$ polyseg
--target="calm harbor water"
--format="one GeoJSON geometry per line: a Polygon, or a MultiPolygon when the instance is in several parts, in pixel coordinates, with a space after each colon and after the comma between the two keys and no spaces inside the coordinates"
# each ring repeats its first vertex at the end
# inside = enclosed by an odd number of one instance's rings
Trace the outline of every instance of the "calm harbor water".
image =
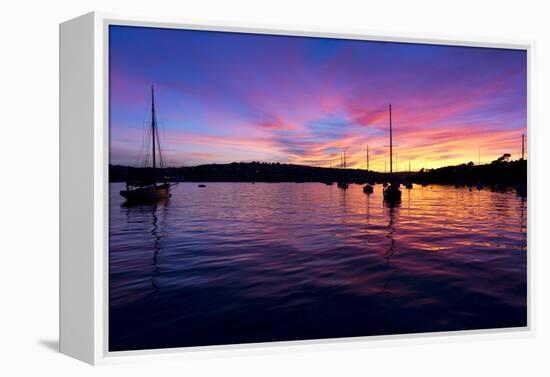
{"type": "Polygon", "coordinates": [[[527,201],[513,192],[497,192],[448,186],[415,186],[413,190],[404,189],[401,204],[393,206],[384,205],[381,185],[376,185],[372,196],[364,195],[361,185],[351,184],[347,191],[318,183],[207,183],[205,188],[198,188],[196,183],[181,183],[174,188],[172,199],[154,204],[126,206],[119,193],[124,184],[112,183],[110,187],[110,351],[120,350],[326,338],[525,326],[527,315],[527,253],[526,249],[527,201]]]}

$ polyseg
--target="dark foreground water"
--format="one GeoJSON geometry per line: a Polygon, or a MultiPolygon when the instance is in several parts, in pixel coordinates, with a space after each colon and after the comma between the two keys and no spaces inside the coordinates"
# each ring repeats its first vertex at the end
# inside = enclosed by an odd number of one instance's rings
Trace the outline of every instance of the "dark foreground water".
{"type": "Polygon", "coordinates": [[[404,190],[401,205],[389,207],[383,203],[381,185],[375,186],[374,194],[366,196],[359,185],[353,185],[346,191],[319,183],[207,183],[206,188],[198,188],[196,183],[182,183],[175,187],[171,200],[149,205],[125,206],[118,192],[124,186],[113,183],[110,187],[110,351],[238,343],[242,343],[526,326],[527,316],[526,241],[527,201],[514,193],[443,186],[417,186],[412,190],[404,190]]]}

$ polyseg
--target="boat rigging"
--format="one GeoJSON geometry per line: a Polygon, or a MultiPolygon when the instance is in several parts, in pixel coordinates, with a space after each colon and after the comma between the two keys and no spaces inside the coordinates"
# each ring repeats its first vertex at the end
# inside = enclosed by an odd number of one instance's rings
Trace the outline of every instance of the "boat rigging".
{"type": "Polygon", "coordinates": [[[164,168],[164,160],[158,133],[158,124],[156,114],[155,103],[154,88],[152,85],[151,90],[151,120],[146,132],[146,146],[150,139],[151,148],[152,166],[148,167],[148,152],[146,149],[145,168],[151,169],[144,169],[142,174],[137,177],[126,182],[126,190],[120,191],[120,195],[129,201],[135,202],[138,201],[145,201],[170,198],[170,185],[164,177],[159,180],[157,165],[164,168]]]}
{"type": "Polygon", "coordinates": [[[395,181],[393,176],[392,165],[393,144],[392,127],[392,108],[390,103],[389,108],[389,126],[390,146],[389,144],[390,152],[390,175],[391,183],[385,188],[383,192],[384,200],[391,202],[397,202],[401,200],[401,195],[400,184],[395,181]]]}

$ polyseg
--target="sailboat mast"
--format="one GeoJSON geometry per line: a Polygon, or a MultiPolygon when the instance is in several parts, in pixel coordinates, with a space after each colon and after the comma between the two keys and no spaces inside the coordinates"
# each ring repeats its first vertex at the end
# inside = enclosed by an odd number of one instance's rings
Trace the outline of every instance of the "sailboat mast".
{"type": "Polygon", "coordinates": [[[395,168],[397,174],[398,172],[398,167],[397,152],[395,156],[396,167],[395,168]]]}
{"type": "Polygon", "coordinates": [[[392,174],[393,158],[393,154],[392,135],[392,115],[391,104],[389,104],[389,110],[390,128],[390,174],[392,174]]]}
{"type": "Polygon", "coordinates": [[[521,160],[524,160],[524,134],[522,134],[522,155],[521,160]]]}
{"type": "Polygon", "coordinates": [[[367,171],[371,170],[369,168],[369,147],[367,143],[367,171]]]}
{"type": "Polygon", "coordinates": [[[156,116],[155,111],[154,92],[154,88],[155,87],[151,86],[152,109],[151,127],[152,129],[152,153],[153,169],[156,169],[156,146],[155,148],[156,140],[156,116]]]}
{"type": "Polygon", "coordinates": [[[346,150],[344,150],[344,169],[348,168],[347,167],[347,159],[346,150]]]}

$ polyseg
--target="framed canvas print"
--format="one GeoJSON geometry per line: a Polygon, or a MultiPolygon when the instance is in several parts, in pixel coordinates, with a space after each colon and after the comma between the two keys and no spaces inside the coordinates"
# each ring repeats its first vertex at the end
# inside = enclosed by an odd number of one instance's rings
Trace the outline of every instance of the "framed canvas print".
{"type": "Polygon", "coordinates": [[[194,25],[168,20],[138,19],[93,13],[60,24],[60,140],[61,150],[60,347],[62,352],[92,364],[147,354],[258,347],[273,343],[281,346],[439,335],[531,332],[529,267],[532,250],[528,247],[529,181],[529,81],[531,44],[490,41],[456,41],[402,36],[366,35],[352,31],[252,29],[238,25],[194,25]]]}

